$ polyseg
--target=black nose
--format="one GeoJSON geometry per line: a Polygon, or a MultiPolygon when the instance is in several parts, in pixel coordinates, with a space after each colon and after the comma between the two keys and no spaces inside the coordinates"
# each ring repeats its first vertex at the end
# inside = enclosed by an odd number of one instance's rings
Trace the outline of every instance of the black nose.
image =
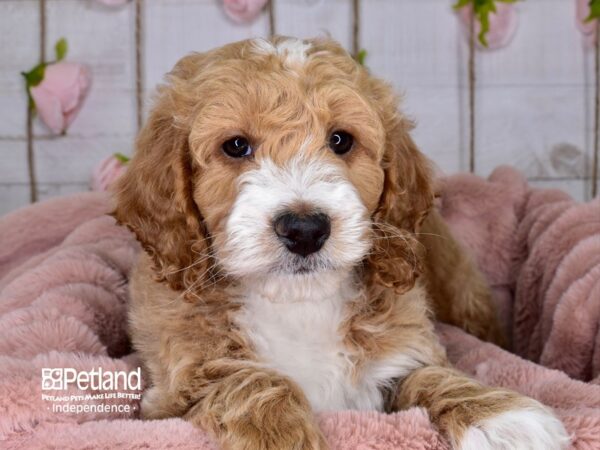
{"type": "Polygon", "coordinates": [[[321,213],[308,215],[300,215],[292,213],[286,213],[276,218],[274,222],[274,229],[278,237],[285,245],[292,252],[305,257],[320,250],[330,234],[330,221],[327,215],[321,213]]]}

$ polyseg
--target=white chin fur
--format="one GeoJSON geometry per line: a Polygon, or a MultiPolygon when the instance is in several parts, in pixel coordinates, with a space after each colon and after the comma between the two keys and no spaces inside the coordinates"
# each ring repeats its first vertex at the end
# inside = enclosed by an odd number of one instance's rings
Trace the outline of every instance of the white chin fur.
{"type": "Polygon", "coordinates": [[[542,407],[532,407],[530,408],[508,411],[483,421],[479,425],[468,428],[457,448],[461,450],[559,450],[568,448],[570,440],[562,423],[550,412],[542,407]]]}

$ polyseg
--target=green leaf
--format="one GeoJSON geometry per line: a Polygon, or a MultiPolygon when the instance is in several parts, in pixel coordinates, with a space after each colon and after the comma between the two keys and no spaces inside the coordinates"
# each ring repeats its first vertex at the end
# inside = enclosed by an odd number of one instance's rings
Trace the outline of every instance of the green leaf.
{"type": "Polygon", "coordinates": [[[594,20],[600,19],[600,0],[590,0],[589,3],[590,14],[588,16],[584,21],[585,22],[590,22],[594,20]]]}
{"type": "Polygon", "coordinates": [[[64,59],[67,53],[68,49],[68,47],[67,42],[65,38],[60,38],[55,45],[55,49],[56,61],[60,61],[64,59]]]}
{"type": "Polygon", "coordinates": [[[21,72],[26,81],[26,85],[28,88],[38,86],[42,81],[44,77],[46,65],[48,64],[44,63],[40,63],[28,72],[21,72]]]}
{"type": "Polygon", "coordinates": [[[120,162],[124,164],[128,163],[130,160],[131,159],[127,156],[121,153],[118,152],[114,154],[114,157],[120,162]]]}
{"type": "Polygon", "coordinates": [[[40,63],[33,68],[28,72],[21,72],[21,74],[25,80],[25,88],[27,93],[28,99],[28,106],[31,111],[35,111],[36,107],[35,103],[31,94],[31,88],[39,85],[42,81],[44,79],[45,69],[47,65],[46,63],[40,63]]]}
{"type": "Polygon", "coordinates": [[[367,52],[365,49],[361,49],[356,56],[356,59],[359,64],[363,66],[365,65],[365,61],[367,56],[367,52]]]}
{"type": "Polygon", "coordinates": [[[481,9],[477,12],[477,16],[481,26],[480,31],[478,35],[478,40],[484,47],[488,47],[488,43],[486,38],[490,28],[489,15],[491,12],[495,12],[495,7],[492,2],[490,5],[486,5],[481,7],[481,9]]]}
{"type": "MultiPolygon", "coordinates": [[[[515,3],[521,0],[459,0],[452,6],[456,10],[464,7],[471,6],[473,11],[474,17],[480,22],[480,31],[478,35],[478,40],[484,47],[488,47],[487,38],[487,34],[490,28],[490,14],[497,12],[496,2],[509,3],[515,3]]],[[[592,1],[600,4],[600,0],[590,0],[592,1]]]]}

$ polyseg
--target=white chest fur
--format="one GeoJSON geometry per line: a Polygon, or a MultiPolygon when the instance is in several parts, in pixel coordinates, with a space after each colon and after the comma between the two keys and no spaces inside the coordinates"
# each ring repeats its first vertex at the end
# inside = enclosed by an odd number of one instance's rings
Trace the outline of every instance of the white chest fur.
{"type": "Polygon", "coordinates": [[[261,284],[260,288],[247,290],[242,300],[244,305],[236,318],[236,322],[249,337],[262,364],[293,379],[302,389],[315,411],[355,409],[364,410],[383,410],[382,387],[393,378],[403,376],[419,364],[414,359],[400,353],[393,355],[381,361],[370,361],[356,379],[352,379],[353,365],[339,329],[345,318],[347,302],[353,300],[357,294],[348,279],[341,279],[334,277],[323,283],[312,280],[281,280],[277,283],[261,284]]]}

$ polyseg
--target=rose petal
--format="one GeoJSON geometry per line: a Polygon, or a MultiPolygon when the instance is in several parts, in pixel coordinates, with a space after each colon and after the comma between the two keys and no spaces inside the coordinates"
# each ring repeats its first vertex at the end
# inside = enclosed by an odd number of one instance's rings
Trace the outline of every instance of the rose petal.
{"type": "Polygon", "coordinates": [[[597,24],[598,20],[595,20],[588,22],[585,21],[590,13],[589,4],[589,0],[576,0],[576,24],[579,30],[583,33],[584,37],[584,42],[587,47],[594,47],[596,42],[597,24]]]}
{"type": "Polygon", "coordinates": [[[257,17],[266,4],[268,0],[223,0],[224,11],[230,19],[237,23],[246,23],[251,21],[257,17]]]}
{"type": "Polygon", "coordinates": [[[576,0],[576,24],[579,29],[582,33],[587,34],[594,33],[596,26],[596,21],[585,22],[586,18],[590,15],[589,0],[576,0]]]}
{"type": "Polygon", "coordinates": [[[79,64],[63,62],[58,62],[60,63],[51,64],[46,67],[44,74],[44,78],[41,84],[45,85],[48,90],[57,93],[68,91],[77,81],[79,74],[79,64]]]}
{"type": "Polygon", "coordinates": [[[52,92],[60,101],[63,112],[75,108],[80,96],[80,81],[79,81],[82,68],[81,64],[61,62],[47,66],[42,83],[48,91],[52,92]]]}
{"type": "Polygon", "coordinates": [[[121,6],[127,3],[129,1],[127,0],[96,0],[97,2],[107,6],[113,7],[117,6],[121,6]]]}
{"type": "Polygon", "coordinates": [[[91,84],[91,78],[89,70],[85,66],[81,66],[77,83],[76,90],[78,95],[76,101],[71,105],[63,105],[63,113],[65,116],[66,127],[70,126],[73,121],[82,107],[89,91],[91,84]]]}
{"type": "Polygon", "coordinates": [[[61,105],[59,100],[53,93],[46,90],[44,86],[41,84],[31,89],[31,94],[35,103],[37,112],[42,121],[56,134],[60,134],[64,131],[65,127],[64,117],[62,111],[61,105]]]}
{"type": "Polygon", "coordinates": [[[42,119],[54,133],[63,132],[72,123],[80,109],[88,93],[91,82],[91,75],[89,69],[84,65],[73,63],[60,62],[46,66],[44,78],[38,86],[31,90],[42,119]],[[60,114],[60,121],[58,117],[57,107],[60,114]]]}
{"type": "Polygon", "coordinates": [[[107,191],[110,187],[125,171],[128,166],[120,161],[113,155],[102,161],[94,170],[92,175],[91,186],[92,190],[97,191],[107,191]]]}

